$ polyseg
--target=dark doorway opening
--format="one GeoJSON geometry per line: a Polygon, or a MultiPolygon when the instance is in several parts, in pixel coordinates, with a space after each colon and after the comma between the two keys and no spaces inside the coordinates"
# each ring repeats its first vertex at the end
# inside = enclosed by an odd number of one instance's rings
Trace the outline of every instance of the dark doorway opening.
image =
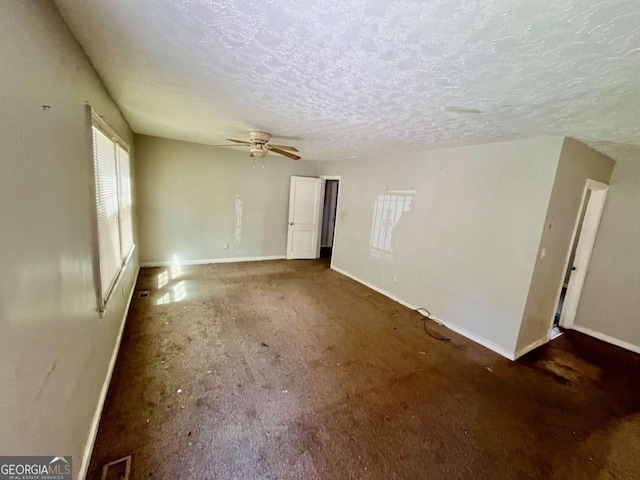
{"type": "Polygon", "coordinates": [[[331,259],[333,251],[334,236],[337,211],[338,192],[339,180],[326,180],[324,192],[324,200],[322,224],[321,239],[320,258],[324,258],[331,259]]]}

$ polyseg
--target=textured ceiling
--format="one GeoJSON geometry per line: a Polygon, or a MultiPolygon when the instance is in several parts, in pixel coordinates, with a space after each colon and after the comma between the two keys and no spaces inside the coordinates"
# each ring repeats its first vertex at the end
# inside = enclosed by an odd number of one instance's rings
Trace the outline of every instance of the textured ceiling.
{"type": "Polygon", "coordinates": [[[275,139],[297,145],[307,159],[330,160],[385,153],[393,150],[408,151],[491,142],[546,134],[575,137],[619,160],[640,155],[640,7],[637,0],[400,0],[180,0],[56,0],[56,4],[134,129],[140,133],[208,144],[223,143],[226,136],[242,137],[248,129],[261,129],[274,133],[275,139]]]}

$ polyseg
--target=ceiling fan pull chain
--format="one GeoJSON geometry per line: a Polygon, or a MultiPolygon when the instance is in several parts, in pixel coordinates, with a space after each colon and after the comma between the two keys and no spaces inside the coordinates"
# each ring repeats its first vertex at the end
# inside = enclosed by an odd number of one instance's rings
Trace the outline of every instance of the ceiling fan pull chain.
{"type": "Polygon", "coordinates": [[[253,167],[254,169],[256,168],[256,164],[255,155],[253,158],[253,167]]]}
{"type": "Polygon", "coordinates": [[[262,158],[262,167],[264,170],[265,166],[265,161],[263,156],[262,158]]]}

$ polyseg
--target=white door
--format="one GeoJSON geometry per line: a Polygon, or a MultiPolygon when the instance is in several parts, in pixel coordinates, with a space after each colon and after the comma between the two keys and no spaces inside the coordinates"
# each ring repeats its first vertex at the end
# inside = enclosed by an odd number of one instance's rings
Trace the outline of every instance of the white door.
{"type": "Polygon", "coordinates": [[[318,257],[318,241],[321,200],[321,178],[291,176],[290,189],[289,217],[288,230],[287,259],[314,259],[318,257]]]}
{"type": "Polygon", "coordinates": [[[581,231],[575,233],[574,237],[579,234],[574,258],[570,270],[570,275],[563,307],[561,312],[560,323],[562,327],[569,328],[573,325],[586,277],[587,270],[593,249],[609,186],[603,183],[589,179],[585,188],[585,199],[586,197],[586,190],[590,190],[590,196],[587,204],[581,231]]]}

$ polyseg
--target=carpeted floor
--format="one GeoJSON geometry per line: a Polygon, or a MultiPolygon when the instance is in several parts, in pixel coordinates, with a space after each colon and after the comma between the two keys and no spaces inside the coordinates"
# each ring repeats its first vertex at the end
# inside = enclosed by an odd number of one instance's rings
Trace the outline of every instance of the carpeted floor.
{"type": "Polygon", "coordinates": [[[132,454],[131,479],[529,479],[623,479],[640,477],[640,357],[572,331],[514,363],[430,321],[424,330],[420,315],[327,268],[325,261],[273,261],[186,267],[142,269],[137,288],[150,290],[149,298],[134,297],[93,454],[88,479],[99,479],[103,463],[132,454]]]}

